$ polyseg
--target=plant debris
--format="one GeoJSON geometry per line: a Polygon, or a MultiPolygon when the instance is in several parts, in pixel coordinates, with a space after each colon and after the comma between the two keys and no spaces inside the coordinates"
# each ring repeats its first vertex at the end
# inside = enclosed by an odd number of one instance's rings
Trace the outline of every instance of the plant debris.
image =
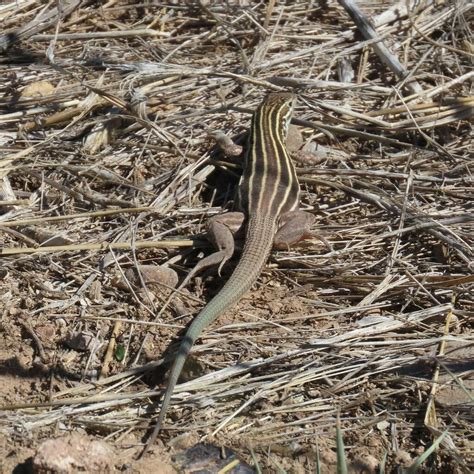
{"type": "Polygon", "coordinates": [[[163,464],[178,444],[184,449],[202,443],[230,449],[238,458],[259,469],[315,472],[317,458],[329,473],[336,464],[336,422],[338,418],[349,469],[364,466],[372,473],[384,465],[388,473],[409,465],[447,431],[439,446],[424,463],[434,472],[468,472],[474,470],[473,365],[474,234],[472,152],[473,80],[472,6],[468,1],[379,2],[327,1],[251,2],[95,2],[76,0],[40,4],[27,0],[0,4],[0,316],[0,471],[8,472],[28,461],[39,447],[62,432],[84,434],[113,446],[116,470],[132,465],[158,408],[168,365],[180,333],[230,274],[233,264],[226,265],[220,277],[210,270],[170,297],[173,289],[211,248],[204,235],[206,218],[229,209],[242,157],[220,154],[216,140],[238,155],[244,145],[251,113],[268,91],[291,90],[299,94],[292,124],[298,127],[297,163],[304,209],[316,215],[313,238],[293,248],[274,251],[255,288],[207,329],[192,351],[190,380],[178,386],[159,442],[136,469],[148,473],[155,459],[163,464]]]}

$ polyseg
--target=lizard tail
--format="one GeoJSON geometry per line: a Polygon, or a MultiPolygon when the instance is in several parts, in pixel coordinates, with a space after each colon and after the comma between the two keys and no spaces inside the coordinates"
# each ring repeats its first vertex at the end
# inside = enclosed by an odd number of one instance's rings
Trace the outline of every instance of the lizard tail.
{"type": "Polygon", "coordinates": [[[193,345],[204,329],[225,311],[238,302],[241,298],[251,287],[257,279],[270,253],[276,228],[276,221],[274,217],[265,217],[253,216],[248,220],[245,243],[240,260],[230,278],[214,298],[203,308],[190,325],[183,339],[179,348],[169,376],[168,385],[164,395],[159,416],[157,423],[144,451],[151,445],[156,438],[161,428],[175,388],[187,357],[193,345]]]}

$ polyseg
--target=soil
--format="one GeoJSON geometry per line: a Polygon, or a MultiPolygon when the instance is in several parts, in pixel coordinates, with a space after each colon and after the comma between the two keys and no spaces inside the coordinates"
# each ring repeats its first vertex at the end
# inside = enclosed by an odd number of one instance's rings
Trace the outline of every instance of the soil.
{"type": "Polygon", "coordinates": [[[472,48],[467,2],[438,2],[387,20],[392,2],[360,3],[391,51],[399,57],[410,79],[391,73],[356,29],[340,2],[92,2],[34,2],[19,0],[0,4],[0,260],[0,473],[63,472],[128,472],[132,473],[227,472],[338,472],[338,451],[353,473],[397,472],[410,466],[435,444],[435,448],[418,472],[462,473],[474,471],[473,231],[472,204],[472,94],[470,83],[472,48]],[[230,210],[244,157],[231,156],[216,144],[216,131],[245,146],[251,115],[267,92],[283,89],[296,92],[297,143],[291,152],[301,187],[301,207],[316,218],[310,236],[296,246],[275,249],[251,290],[206,329],[193,348],[157,442],[141,460],[140,455],[159,408],[159,398],[167,382],[167,370],[185,328],[229,278],[241,250],[220,270],[204,270],[169,301],[170,292],[213,247],[205,236],[208,217],[230,210]]]}

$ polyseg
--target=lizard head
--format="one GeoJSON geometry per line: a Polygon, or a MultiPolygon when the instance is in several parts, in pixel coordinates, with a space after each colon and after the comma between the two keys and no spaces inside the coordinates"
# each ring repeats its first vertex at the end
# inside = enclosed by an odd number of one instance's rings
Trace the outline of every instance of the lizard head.
{"type": "Polygon", "coordinates": [[[296,99],[295,94],[284,92],[278,93],[269,93],[265,98],[261,104],[259,110],[263,115],[264,118],[274,125],[272,128],[279,130],[281,137],[284,141],[286,137],[290,123],[293,110],[296,99]]]}

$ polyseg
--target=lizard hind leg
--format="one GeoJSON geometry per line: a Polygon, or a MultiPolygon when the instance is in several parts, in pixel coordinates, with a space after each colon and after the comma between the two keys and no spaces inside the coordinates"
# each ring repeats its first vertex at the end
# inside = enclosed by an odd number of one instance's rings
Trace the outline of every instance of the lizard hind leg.
{"type": "Polygon", "coordinates": [[[310,229],[315,220],[315,216],[307,212],[299,210],[287,212],[281,215],[279,221],[279,227],[274,237],[273,246],[278,249],[286,249],[290,246],[306,238],[312,237],[310,229]]]}
{"type": "Polygon", "coordinates": [[[206,269],[218,265],[218,271],[219,277],[223,266],[234,254],[235,246],[234,240],[242,232],[245,218],[244,214],[240,212],[231,212],[223,214],[217,215],[209,219],[207,227],[208,234],[208,238],[214,245],[217,251],[207,256],[198,262],[196,266],[190,271],[183,282],[179,287],[184,287],[194,276],[206,269]]]}

